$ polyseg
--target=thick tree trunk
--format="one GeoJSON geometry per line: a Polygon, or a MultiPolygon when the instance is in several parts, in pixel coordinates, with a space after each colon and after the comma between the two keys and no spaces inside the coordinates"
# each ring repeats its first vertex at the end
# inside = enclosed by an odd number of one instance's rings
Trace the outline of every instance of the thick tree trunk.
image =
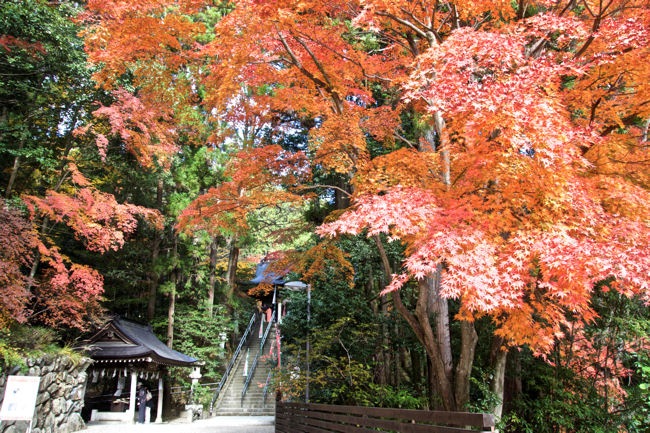
{"type": "Polygon", "coordinates": [[[492,363],[494,371],[491,386],[491,391],[498,397],[499,401],[492,409],[492,413],[496,418],[501,418],[503,410],[505,375],[508,351],[500,347],[497,350],[492,363]]]}
{"type": "MultiPolygon", "coordinates": [[[[159,276],[155,269],[159,255],[162,236],[158,230],[155,230],[152,248],[150,279],[150,283],[148,297],[147,317],[149,321],[153,320],[155,313],[156,297],[159,280],[159,276]]],[[[163,186],[164,186],[162,176],[158,179],[156,195],[156,208],[162,211],[163,186]]]]}
{"type": "Polygon", "coordinates": [[[214,300],[215,296],[216,284],[216,266],[217,260],[218,246],[217,241],[218,237],[214,236],[211,240],[210,246],[209,261],[209,281],[208,294],[206,303],[208,314],[211,318],[213,312],[214,300]]]}
{"type": "Polygon", "coordinates": [[[429,283],[424,279],[418,281],[419,293],[418,299],[414,315],[419,325],[421,332],[418,337],[432,360],[438,387],[445,410],[451,411],[456,410],[456,404],[453,391],[451,378],[447,375],[447,371],[440,351],[440,347],[433,332],[429,318],[429,314],[427,305],[430,294],[429,283]]]}
{"type": "Polygon", "coordinates": [[[438,264],[436,274],[432,277],[427,277],[426,280],[429,285],[430,297],[430,310],[435,314],[436,324],[436,334],[438,343],[440,347],[440,352],[445,368],[446,376],[452,378],[453,362],[451,348],[451,341],[449,319],[448,301],[441,296],[441,277],[443,269],[442,264],[438,264]]]}
{"type": "Polygon", "coordinates": [[[455,387],[455,397],[457,410],[463,410],[463,407],[469,402],[470,380],[474,358],[475,348],[478,341],[478,337],[473,322],[465,321],[461,321],[461,350],[456,370],[455,387]]]}
{"type": "MultiPolygon", "coordinates": [[[[350,196],[337,189],[334,189],[335,199],[335,206],[337,210],[342,210],[347,209],[350,205],[350,196]]],[[[351,190],[349,182],[341,177],[337,179],[336,184],[338,187],[345,191],[349,191],[351,190]]]]}
{"type": "MultiPolygon", "coordinates": [[[[395,308],[405,319],[412,329],[418,339],[424,347],[432,362],[434,375],[437,383],[437,389],[440,395],[444,409],[451,411],[455,410],[456,405],[451,378],[447,376],[446,369],[440,351],[440,347],[433,332],[429,318],[430,284],[425,278],[418,282],[419,292],[415,314],[410,313],[402,302],[401,297],[398,291],[391,292],[395,308]]],[[[382,266],[388,280],[390,277],[390,267],[388,259],[379,236],[374,236],[382,261],[382,266]]]]}

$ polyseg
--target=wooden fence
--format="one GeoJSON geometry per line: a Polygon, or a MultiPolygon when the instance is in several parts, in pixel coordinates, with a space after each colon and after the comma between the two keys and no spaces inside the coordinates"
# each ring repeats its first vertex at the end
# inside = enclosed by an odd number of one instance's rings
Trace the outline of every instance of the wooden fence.
{"type": "Polygon", "coordinates": [[[411,433],[437,433],[494,432],[495,421],[493,415],[462,412],[451,412],[348,406],[294,403],[276,403],[275,433],[327,433],[331,432],[348,433],[365,433],[388,432],[411,433]]]}

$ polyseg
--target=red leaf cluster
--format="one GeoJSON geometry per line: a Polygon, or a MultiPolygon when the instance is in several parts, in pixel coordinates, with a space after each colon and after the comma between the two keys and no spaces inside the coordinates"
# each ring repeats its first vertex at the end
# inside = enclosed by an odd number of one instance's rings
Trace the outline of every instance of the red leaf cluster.
{"type": "Polygon", "coordinates": [[[101,192],[91,187],[79,188],[73,196],[53,191],[49,191],[44,198],[28,196],[25,199],[33,215],[38,214],[48,217],[51,221],[65,223],[74,231],[75,237],[83,242],[89,250],[103,253],[109,250],[117,250],[123,246],[126,239],[137,227],[137,215],[161,227],[162,221],[158,211],[134,205],[118,203],[113,195],[101,192]]]}
{"type": "Polygon", "coordinates": [[[21,216],[18,211],[8,207],[4,200],[0,199],[0,243],[0,325],[5,325],[8,321],[13,320],[21,322],[25,321],[28,313],[27,307],[32,295],[27,290],[27,276],[22,272],[22,268],[32,265],[33,256],[32,252],[37,243],[37,237],[33,230],[30,222],[21,216]]]}

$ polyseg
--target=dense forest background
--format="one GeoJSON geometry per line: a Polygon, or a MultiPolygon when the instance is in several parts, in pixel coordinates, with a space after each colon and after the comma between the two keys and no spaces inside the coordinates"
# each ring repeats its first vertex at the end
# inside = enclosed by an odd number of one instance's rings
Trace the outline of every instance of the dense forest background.
{"type": "MultiPolygon", "coordinates": [[[[202,383],[217,382],[255,305],[254,295],[269,288],[246,285],[260,260],[270,254],[278,271],[311,284],[312,402],[390,407],[446,409],[496,413],[503,432],[645,432],[650,424],[650,313],[648,309],[648,118],[647,68],[649,11],[641,1],[491,2],[470,7],[474,2],[286,2],[155,2],[6,0],[0,4],[0,350],[4,366],[16,365],[29,352],[76,345],[111,313],[148,323],[170,347],[204,360],[202,383]],[[470,78],[451,76],[473,62],[477,65],[470,78]],[[440,20],[438,27],[417,20],[421,11],[440,20]],[[435,77],[460,85],[434,87],[435,77]],[[574,91],[559,109],[555,99],[574,91]],[[559,229],[563,237],[537,237],[559,229]],[[507,87],[521,93],[500,97],[507,87]],[[511,109],[513,101],[534,101],[511,109]],[[517,193],[532,190],[531,199],[517,193]]],[[[305,379],[290,373],[304,364],[307,333],[306,293],[290,292],[290,313],[282,324],[285,398],[302,398],[305,379]]],[[[186,385],[190,380],[177,371],[175,383],[186,385]]]]}

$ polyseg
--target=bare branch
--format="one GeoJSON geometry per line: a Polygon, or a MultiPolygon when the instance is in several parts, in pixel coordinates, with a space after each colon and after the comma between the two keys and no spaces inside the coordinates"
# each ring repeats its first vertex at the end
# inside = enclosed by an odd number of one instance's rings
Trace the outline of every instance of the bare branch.
{"type": "Polygon", "coordinates": [[[348,197],[352,197],[352,194],[339,187],[334,185],[320,184],[316,184],[314,185],[306,186],[302,186],[296,189],[301,190],[305,190],[321,188],[335,189],[342,193],[348,197]]]}

